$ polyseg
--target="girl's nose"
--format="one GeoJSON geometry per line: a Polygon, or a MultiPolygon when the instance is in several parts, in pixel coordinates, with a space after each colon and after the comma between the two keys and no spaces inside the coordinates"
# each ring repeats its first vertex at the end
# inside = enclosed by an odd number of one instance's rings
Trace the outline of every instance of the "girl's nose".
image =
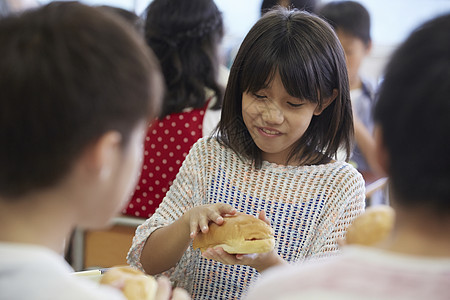
{"type": "Polygon", "coordinates": [[[259,110],[261,114],[263,121],[269,124],[281,124],[284,120],[283,112],[278,108],[276,104],[267,102],[260,104],[259,110]]]}

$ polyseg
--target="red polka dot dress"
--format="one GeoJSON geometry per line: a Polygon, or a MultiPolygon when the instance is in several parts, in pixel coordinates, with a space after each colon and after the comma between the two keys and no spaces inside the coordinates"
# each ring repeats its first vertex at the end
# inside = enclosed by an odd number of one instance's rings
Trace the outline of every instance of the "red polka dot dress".
{"type": "Polygon", "coordinates": [[[151,217],[161,202],[172,183],[191,147],[197,140],[203,136],[203,120],[208,104],[205,107],[169,115],[160,120],[156,121],[150,125],[145,139],[143,164],[139,180],[132,197],[130,201],[122,212],[125,215],[136,217],[145,218],[151,217]]]}

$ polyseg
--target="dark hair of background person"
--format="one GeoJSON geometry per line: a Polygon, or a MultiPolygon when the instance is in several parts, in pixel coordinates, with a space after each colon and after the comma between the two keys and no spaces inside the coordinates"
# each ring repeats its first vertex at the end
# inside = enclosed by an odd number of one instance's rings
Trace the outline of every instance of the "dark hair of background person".
{"type": "Polygon", "coordinates": [[[204,106],[206,101],[205,87],[214,91],[217,99],[216,103],[210,108],[214,110],[220,109],[222,101],[223,89],[218,83],[219,55],[219,46],[224,34],[222,15],[213,0],[154,0],[146,10],[145,35],[148,44],[153,50],[159,59],[167,86],[167,92],[164,99],[160,118],[170,114],[180,112],[189,107],[200,108],[204,106]]]}
{"type": "Polygon", "coordinates": [[[92,9],[76,2],[53,2],[38,11],[29,10],[20,15],[7,17],[0,20],[0,128],[0,139],[2,143],[0,150],[0,197],[15,198],[53,185],[61,181],[85,148],[105,133],[111,130],[121,132],[123,148],[127,145],[131,132],[140,121],[145,121],[158,114],[160,92],[163,81],[160,75],[157,61],[144,42],[132,28],[123,21],[97,9],[92,9]]]}
{"type": "Polygon", "coordinates": [[[450,14],[446,14],[424,24],[414,31],[408,39],[396,50],[387,66],[383,83],[380,89],[379,99],[375,109],[375,120],[381,127],[383,143],[389,154],[389,179],[395,202],[406,208],[425,208],[432,209],[435,213],[448,216],[450,212],[450,142],[450,50],[450,40],[448,36],[450,29],[450,14]]]}
{"type": "Polygon", "coordinates": [[[352,1],[337,1],[333,2],[330,2],[318,9],[317,14],[326,20],[335,30],[340,29],[349,34],[360,39],[367,45],[371,42],[371,37],[370,30],[371,24],[370,15],[366,8],[358,2],[352,1]]]}
{"type": "Polygon", "coordinates": [[[144,36],[144,20],[136,14],[134,12],[121,8],[113,6],[105,5],[101,5],[97,7],[107,12],[115,14],[121,17],[134,27],[139,34],[143,36],[144,36]]]}
{"type": "Polygon", "coordinates": [[[333,157],[341,145],[349,158],[353,137],[353,122],[344,52],[332,28],[323,20],[309,13],[296,10],[290,11],[282,7],[268,12],[252,27],[241,45],[231,69],[228,84],[225,92],[221,118],[218,127],[218,137],[220,142],[228,146],[238,154],[253,160],[257,167],[262,166],[261,152],[252,139],[242,119],[242,93],[247,92],[256,92],[266,87],[278,71],[286,90],[291,96],[308,100],[321,106],[325,98],[332,96],[334,88],[338,91],[337,98],[319,115],[313,117],[307,130],[295,145],[289,159],[294,158],[302,163],[307,162],[314,164],[321,162],[322,155],[333,157]]]}
{"type": "Polygon", "coordinates": [[[316,11],[317,4],[318,0],[263,0],[261,5],[260,12],[261,17],[263,15],[270,10],[279,5],[290,9],[294,9],[294,8],[312,13],[316,11]]]}

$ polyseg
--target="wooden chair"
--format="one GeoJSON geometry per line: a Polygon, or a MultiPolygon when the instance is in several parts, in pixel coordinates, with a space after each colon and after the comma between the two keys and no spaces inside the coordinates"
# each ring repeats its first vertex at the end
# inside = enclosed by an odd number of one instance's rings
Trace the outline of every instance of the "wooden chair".
{"type": "Polygon", "coordinates": [[[71,264],[75,271],[104,268],[108,268],[114,266],[127,264],[126,257],[134,236],[136,228],[145,221],[145,219],[122,216],[113,219],[112,227],[102,230],[88,230],[76,229],[73,236],[71,246],[71,256],[72,260],[71,264]]]}

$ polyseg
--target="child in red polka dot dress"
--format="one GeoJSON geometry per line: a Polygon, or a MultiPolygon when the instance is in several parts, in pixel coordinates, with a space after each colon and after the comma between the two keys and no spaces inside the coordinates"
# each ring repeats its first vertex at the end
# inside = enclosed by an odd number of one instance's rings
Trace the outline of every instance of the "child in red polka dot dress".
{"type": "Polygon", "coordinates": [[[164,197],[189,151],[192,146],[197,140],[203,136],[203,122],[209,101],[205,107],[184,112],[165,116],[162,120],[158,120],[149,126],[145,142],[144,160],[139,180],[133,195],[132,199],[124,210],[124,214],[137,217],[147,218],[151,216],[159,205],[164,197]]]}
{"type": "Polygon", "coordinates": [[[145,25],[145,37],[148,44],[156,54],[160,61],[167,87],[167,91],[163,103],[162,112],[157,120],[149,126],[145,142],[145,148],[142,168],[139,180],[131,199],[127,206],[121,212],[125,215],[143,218],[151,217],[169,189],[192,145],[201,137],[210,135],[219,121],[223,90],[229,73],[220,65],[218,57],[210,54],[218,52],[216,50],[223,36],[223,24],[221,14],[212,0],[201,0],[182,5],[180,1],[154,1],[147,10],[147,15],[145,25]]]}

